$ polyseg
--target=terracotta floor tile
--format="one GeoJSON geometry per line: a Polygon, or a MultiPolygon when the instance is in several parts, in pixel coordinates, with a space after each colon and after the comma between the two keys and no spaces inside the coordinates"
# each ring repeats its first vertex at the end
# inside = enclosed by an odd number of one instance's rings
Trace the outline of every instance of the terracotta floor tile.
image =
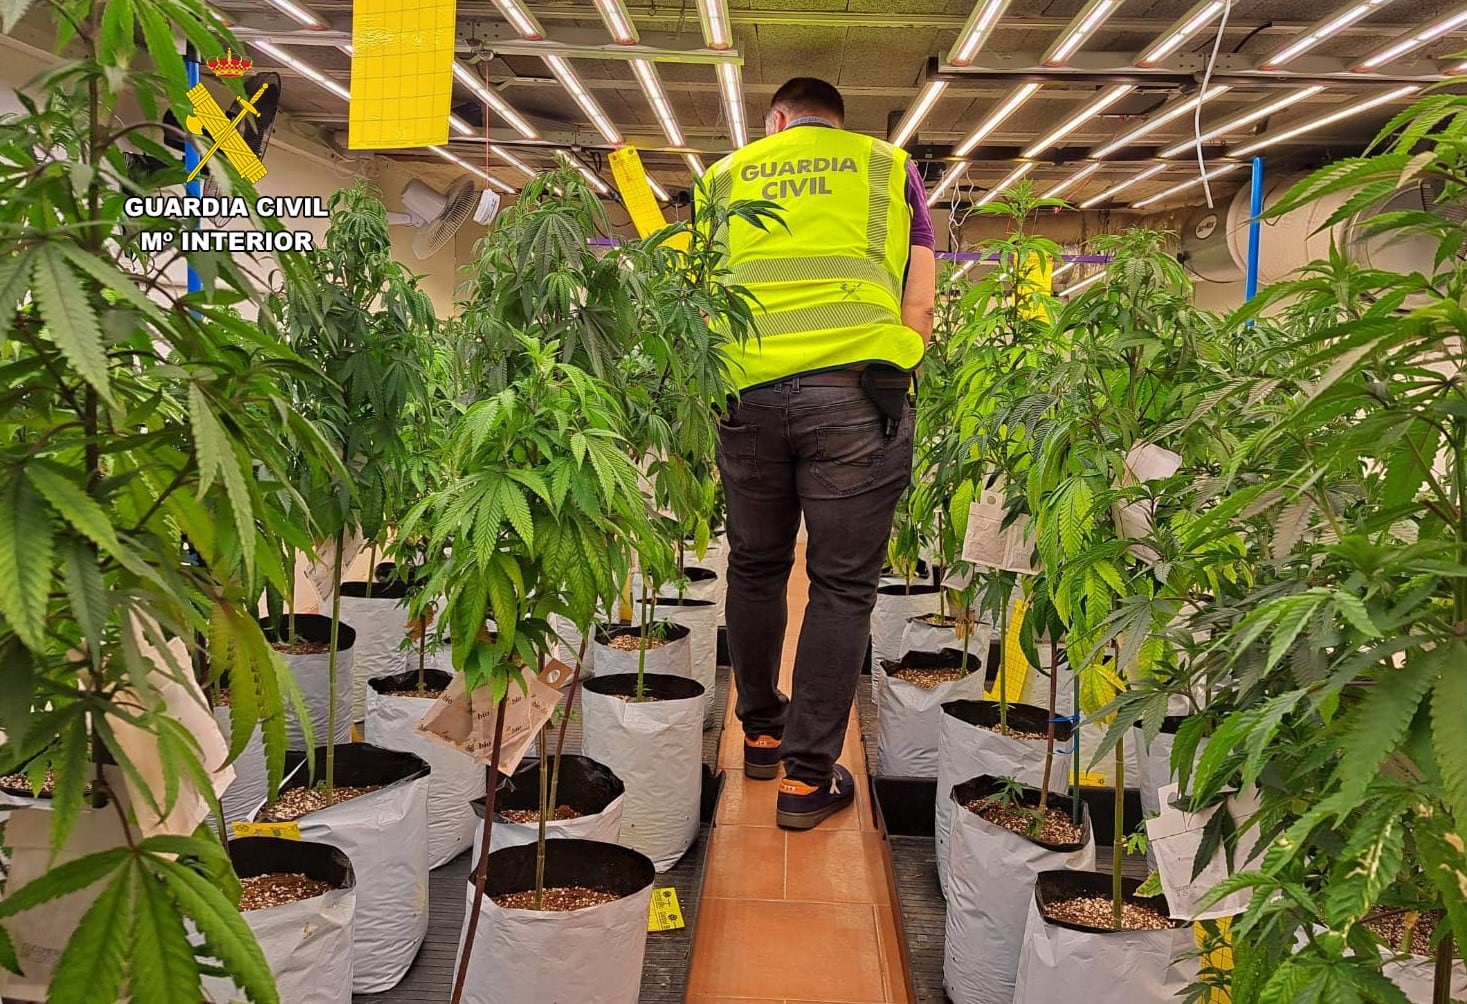
{"type": "Polygon", "coordinates": [[[764,902],[706,899],[701,906],[698,937],[690,989],[690,995],[778,996],[788,1001],[845,1001],[854,1004],[885,1004],[886,998],[874,911],[870,905],[764,902]]]}
{"type": "Polygon", "coordinates": [[[891,906],[877,906],[875,910],[881,953],[882,968],[888,1000],[896,1004],[907,1004],[910,998],[905,955],[891,906]]]}
{"type": "Polygon", "coordinates": [[[869,831],[829,831],[818,829],[808,832],[790,834],[787,841],[785,895],[791,901],[887,904],[890,898],[884,857],[886,850],[880,835],[869,831]]]}
{"type": "Polygon", "coordinates": [[[780,999],[770,998],[747,998],[720,996],[711,996],[699,995],[687,998],[687,1004],[787,1004],[787,1002],[780,999]]]}
{"type": "Polygon", "coordinates": [[[711,863],[704,883],[703,896],[714,898],[763,899],[776,900],[785,898],[785,868],[786,832],[772,827],[721,825],[714,828],[709,851],[711,863]]]}
{"type": "MultiPolygon", "coordinates": [[[[735,825],[761,827],[776,827],[775,810],[778,785],[776,781],[750,781],[745,779],[741,772],[729,772],[720,798],[716,821],[717,825],[735,825]]],[[[862,821],[866,818],[857,807],[839,813],[821,824],[820,830],[859,830],[868,825],[862,821]]]]}

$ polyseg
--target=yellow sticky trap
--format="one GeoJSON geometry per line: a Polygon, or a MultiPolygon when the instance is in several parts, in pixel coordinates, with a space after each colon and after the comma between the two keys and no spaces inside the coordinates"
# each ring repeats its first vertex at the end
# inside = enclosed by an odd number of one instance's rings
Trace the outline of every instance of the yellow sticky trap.
{"type": "MultiPolygon", "coordinates": [[[[1021,631],[1028,604],[1022,599],[1016,599],[1006,627],[1002,648],[1004,690],[1003,699],[1010,703],[1017,703],[1021,701],[1031,668],[1020,642],[1021,631]]],[[[986,697],[990,700],[999,700],[996,677],[993,691],[986,697]]]]}
{"type": "Polygon", "coordinates": [[[1052,277],[1053,263],[1049,257],[1040,255],[1031,255],[1020,269],[1016,290],[1020,315],[1027,318],[1044,319],[1046,310],[1034,297],[1041,295],[1049,295],[1052,290],[1052,277]]]}
{"type": "Polygon", "coordinates": [[[407,5],[398,0],[359,0],[354,4],[348,146],[352,149],[386,149],[424,147],[448,142],[456,20],[456,0],[421,0],[407,5]]]}
{"type": "Polygon", "coordinates": [[[252,837],[272,837],[298,841],[302,839],[299,824],[295,822],[256,822],[236,821],[230,825],[235,838],[252,837]]]}
{"type": "MultiPolygon", "coordinates": [[[[1210,922],[1217,927],[1218,938],[1209,938],[1204,923],[1193,924],[1198,949],[1203,952],[1201,963],[1203,970],[1216,973],[1231,972],[1234,966],[1230,926],[1232,918],[1224,917],[1210,922]]],[[[1200,1004],[1230,1004],[1232,998],[1228,990],[1211,986],[1200,1000],[1200,1004]]]]}
{"type": "Polygon", "coordinates": [[[653,932],[680,929],[685,927],[685,919],[679,905],[677,894],[673,887],[653,889],[649,910],[648,931],[653,932]]]}
{"type": "MultiPolygon", "coordinates": [[[[652,191],[646,172],[635,147],[625,146],[608,155],[613,177],[632,222],[640,237],[648,237],[665,228],[668,223],[652,191]]],[[[675,250],[686,250],[691,236],[685,232],[675,235],[666,245],[675,250]]]]}
{"type": "Polygon", "coordinates": [[[1086,772],[1082,771],[1079,776],[1081,785],[1093,787],[1110,787],[1110,778],[1105,774],[1093,772],[1086,772]]]}

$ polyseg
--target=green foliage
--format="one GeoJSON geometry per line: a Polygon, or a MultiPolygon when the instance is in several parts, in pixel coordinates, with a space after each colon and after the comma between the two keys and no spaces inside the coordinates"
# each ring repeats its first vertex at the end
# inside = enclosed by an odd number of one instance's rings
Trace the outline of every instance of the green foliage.
{"type": "MultiPolygon", "coordinates": [[[[266,642],[252,611],[262,589],[287,589],[289,557],[312,536],[299,481],[340,468],[328,445],[281,387],[314,379],[316,370],[279,337],[249,276],[253,263],[219,252],[187,256],[206,282],[201,293],[184,295],[156,278],[184,261],[177,251],[153,258],[139,248],[139,223],[123,214],[125,197],[170,192],[183,181],[181,165],[139,179],[123,145],[176,165],[158,127],[164,107],[187,107],[177,35],[208,51],[230,39],[225,26],[198,0],[132,0],[126,3],[53,3],[58,46],[74,56],[42,75],[20,114],[0,121],[0,396],[0,525],[0,651],[5,675],[0,702],[0,773],[54,774],[50,843],[60,850],[92,812],[119,812],[118,777],[140,784],[144,766],[161,767],[162,785],[133,794],[137,811],[170,812],[187,782],[214,798],[199,745],[164,704],[162,683],[227,682],[233,694],[229,748],[237,756],[257,728],[264,741],[272,791],[279,783],[285,749],[283,703],[297,696],[283,662],[266,642]],[[144,119],[128,123],[117,100],[126,84],[144,119]],[[146,754],[118,740],[125,725],[149,737],[146,754]],[[182,641],[190,657],[178,660],[167,646],[182,641]],[[265,314],[259,323],[241,318],[246,308],[265,314]]],[[[256,1004],[276,1000],[269,969],[234,904],[239,889],[215,835],[143,839],[135,818],[123,813],[127,845],[55,867],[23,888],[6,888],[0,915],[24,926],[26,912],[74,889],[98,886],[99,897],[65,947],[51,1001],[198,1000],[201,973],[221,963],[256,1004]]],[[[280,274],[299,283],[310,269],[300,255],[277,255],[280,274]]],[[[213,169],[226,192],[251,193],[221,159],[213,169]]],[[[3,11],[7,28],[28,5],[11,3],[3,11]]],[[[0,939],[0,962],[16,963],[9,939],[0,939]]],[[[156,220],[141,229],[178,229],[181,221],[156,220]]]]}

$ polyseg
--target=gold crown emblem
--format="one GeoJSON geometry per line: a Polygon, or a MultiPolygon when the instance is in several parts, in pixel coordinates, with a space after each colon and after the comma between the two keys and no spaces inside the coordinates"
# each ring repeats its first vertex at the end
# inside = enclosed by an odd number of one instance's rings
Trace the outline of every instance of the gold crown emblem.
{"type": "Polygon", "coordinates": [[[227,51],[226,57],[216,57],[205,64],[218,78],[240,78],[252,68],[253,64],[251,60],[246,57],[234,57],[231,49],[227,51]]]}

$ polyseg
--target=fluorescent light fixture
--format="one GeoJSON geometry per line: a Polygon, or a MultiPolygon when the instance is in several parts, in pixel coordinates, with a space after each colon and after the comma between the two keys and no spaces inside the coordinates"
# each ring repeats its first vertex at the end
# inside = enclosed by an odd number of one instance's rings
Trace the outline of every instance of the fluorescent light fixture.
{"type": "MultiPolygon", "coordinates": [[[[1164,200],[1172,196],[1201,185],[1204,179],[1203,174],[1176,185],[1164,191],[1132,203],[1133,208],[1142,208],[1164,200]]],[[[1225,163],[1204,174],[1206,181],[1210,182],[1231,172],[1242,166],[1236,163],[1225,163]]]]}
{"type": "MultiPolygon", "coordinates": [[[[1236,132],[1253,123],[1276,113],[1323,91],[1324,87],[1319,84],[1297,91],[1293,91],[1277,99],[1245,112],[1202,134],[1199,141],[1204,143],[1222,136],[1236,132]]],[[[1184,152],[1196,150],[1199,140],[1195,137],[1182,141],[1160,152],[1159,157],[1170,158],[1184,152]]]]}
{"type": "Polygon", "coordinates": [[[472,126],[460,117],[451,113],[449,119],[451,129],[461,136],[471,136],[474,132],[472,126]]]}
{"type": "Polygon", "coordinates": [[[618,145],[622,143],[622,136],[566,59],[557,53],[547,53],[542,58],[553,74],[609,144],[618,145]]]}
{"type": "Polygon", "coordinates": [[[487,181],[491,186],[506,194],[515,194],[517,190],[478,167],[460,158],[441,147],[431,146],[430,150],[447,160],[487,181]]]}
{"type": "Polygon", "coordinates": [[[965,171],[968,165],[964,163],[957,163],[950,166],[930,195],[927,200],[928,208],[935,207],[947,191],[965,171]]]}
{"type": "Polygon", "coordinates": [[[898,125],[890,141],[893,145],[901,146],[910,140],[947,88],[948,81],[934,80],[926,83],[919,94],[915,103],[910,106],[898,125]]]}
{"type": "Polygon", "coordinates": [[[489,148],[492,155],[508,164],[528,177],[533,178],[537,176],[536,172],[525,163],[501,146],[494,144],[490,144],[489,148]]]}
{"type": "Polygon", "coordinates": [[[1363,102],[1347,101],[1343,108],[1327,115],[1301,123],[1282,132],[1265,134],[1242,146],[1229,151],[1227,156],[1232,157],[1248,156],[1257,151],[1325,127],[1334,123],[1383,105],[1409,96],[1421,89],[1418,85],[1409,85],[1382,94],[1363,102]]]}
{"type": "Polygon", "coordinates": [[[288,0],[265,0],[268,4],[291,18],[305,27],[316,29],[323,29],[327,27],[326,23],[305,7],[288,0]]]}
{"type": "Polygon", "coordinates": [[[1204,0],[1174,24],[1136,58],[1136,66],[1150,67],[1163,61],[1218,17],[1226,7],[1226,0],[1204,0]]]}
{"type": "Polygon", "coordinates": [[[1175,165],[1163,162],[1154,165],[1114,185],[1080,204],[1081,208],[1087,209],[1108,201],[1117,194],[1140,182],[1150,178],[1175,165]]]}
{"type": "Polygon", "coordinates": [[[650,61],[640,59],[630,60],[632,69],[670,144],[679,147],[685,145],[684,135],[674,113],[655,67],[650,61]]]}
{"type": "Polygon", "coordinates": [[[704,164],[696,154],[687,153],[682,156],[694,177],[701,177],[706,171],[704,164]]]}
{"type": "Polygon", "coordinates": [[[980,125],[955,148],[954,153],[958,156],[965,156],[973,150],[1005,121],[1036,92],[1040,89],[1041,84],[1032,82],[1020,86],[1010,93],[1001,104],[992,111],[980,125]]]}
{"type": "Polygon", "coordinates": [[[731,23],[726,0],[699,0],[699,13],[706,45],[713,49],[727,49],[732,47],[731,23]]]}
{"type": "Polygon", "coordinates": [[[1073,132],[1086,122],[1113,105],[1134,90],[1134,86],[1127,84],[1117,84],[1103,91],[1043,139],[1023,152],[1023,158],[1036,158],[1073,132]]]}
{"type": "Polygon", "coordinates": [[[1261,64],[1260,69],[1275,69],[1285,65],[1345,28],[1366,17],[1388,4],[1392,0],[1362,0],[1317,23],[1298,38],[1273,54],[1261,64]]]}
{"type": "Polygon", "coordinates": [[[1065,191],[1094,174],[1102,165],[1097,161],[1092,163],[1063,180],[1043,194],[1043,198],[1057,198],[1065,191]]]}
{"type": "Polygon", "coordinates": [[[610,194],[610,189],[602,179],[577,158],[567,155],[568,161],[573,168],[579,172],[598,194],[605,196],[610,194]]]}
{"type": "Polygon", "coordinates": [[[1009,0],[975,0],[975,5],[959,34],[958,38],[948,56],[948,62],[957,66],[970,65],[1009,5],[1009,0]]]}
{"type": "Polygon", "coordinates": [[[1035,168],[1035,162],[1023,162],[1003,179],[991,188],[974,203],[974,207],[984,205],[996,198],[1035,168]]]}
{"type": "Polygon", "coordinates": [[[1063,274],[1076,266],[1076,262],[1072,261],[1067,261],[1052,270],[1051,275],[1051,280],[1063,274]]]}
{"type": "Polygon", "coordinates": [[[1375,70],[1467,24],[1467,6],[1425,26],[1370,54],[1354,67],[1358,71],[1375,70]]]}
{"type": "Polygon", "coordinates": [[[614,41],[620,44],[634,44],[640,40],[623,0],[595,0],[596,5],[614,41]]]}
{"type": "Polygon", "coordinates": [[[542,134],[526,120],[493,88],[488,86],[460,62],[455,61],[452,68],[454,77],[476,96],[482,102],[488,105],[496,115],[507,123],[524,138],[534,140],[540,139],[542,134]]]}
{"type": "Polygon", "coordinates": [[[1088,156],[1098,160],[1130,145],[1139,139],[1154,132],[1184,115],[1192,112],[1201,104],[1229,91],[1230,87],[1225,84],[1214,87],[1209,87],[1205,95],[1201,94],[1173,105],[1161,112],[1153,115],[1117,139],[1091,152],[1088,156]]]}
{"type": "Polygon", "coordinates": [[[277,45],[262,39],[254,39],[251,43],[252,47],[264,51],[282,65],[286,66],[347,102],[351,99],[349,90],[311,65],[293,56],[277,45]]]}
{"type": "Polygon", "coordinates": [[[668,194],[662,186],[654,179],[649,175],[647,178],[648,185],[656,197],[663,202],[670,202],[671,200],[668,194]]]}
{"type": "Polygon", "coordinates": [[[1104,277],[1107,272],[1103,269],[1076,283],[1065,288],[1058,293],[1059,296],[1067,296],[1080,291],[1094,284],[1104,277]]]}
{"type": "Polygon", "coordinates": [[[1080,11],[1042,57],[1043,65],[1051,67],[1063,66],[1095,31],[1119,8],[1121,0],[1090,0],[1080,11]]]}
{"type": "Polygon", "coordinates": [[[524,39],[539,40],[545,37],[544,30],[540,23],[519,0],[494,0],[495,4],[508,22],[524,39]]]}
{"type": "Polygon", "coordinates": [[[746,145],[748,141],[740,67],[732,62],[720,62],[716,68],[722,94],[731,140],[736,148],[746,145]]]}

